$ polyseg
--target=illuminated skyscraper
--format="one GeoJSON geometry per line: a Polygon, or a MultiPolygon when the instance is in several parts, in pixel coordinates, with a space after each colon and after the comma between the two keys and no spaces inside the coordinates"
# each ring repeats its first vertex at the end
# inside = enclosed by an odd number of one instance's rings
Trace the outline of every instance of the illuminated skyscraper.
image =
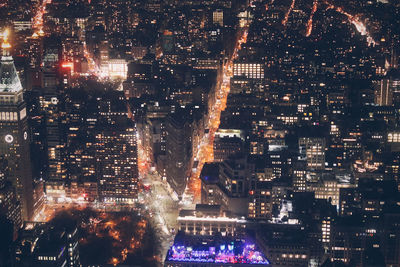
{"type": "Polygon", "coordinates": [[[96,135],[97,147],[96,153],[97,163],[97,170],[99,173],[99,187],[102,200],[106,202],[121,203],[133,203],[137,196],[138,169],[137,158],[136,129],[133,127],[118,131],[103,131],[96,135]]]}
{"type": "Polygon", "coordinates": [[[8,163],[9,171],[9,178],[17,189],[17,195],[21,203],[22,209],[22,216],[24,220],[30,220],[33,214],[33,192],[28,135],[28,128],[25,102],[23,98],[23,89],[15,68],[14,62],[9,52],[10,46],[7,39],[7,31],[3,35],[4,40],[2,46],[3,53],[1,58],[0,75],[0,154],[3,154],[8,163]]]}
{"type": "Polygon", "coordinates": [[[312,169],[319,170],[323,170],[325,167],[325,140],[322,138],[311,138],[303,137],[299,139],[299,145],[300,155],[301,159],[305,159],[307,163],[307,168],[312,169]]]}
{"type": "Polygon", "coordinates": [[[398,106],[400,102],[400,70],[394,68],[389,70],[385,77],[376,84],[375,89],[375,104],[382,106],[391,106],[393,105],[398,106]]]}
{"type": "Polygon", "coordinates": [[[382,106],[391,106],[393,102],[393,91],[390,85],[390,80],[388,79],[382,79],[377,85],[375,91],[375,104],[382,106]]]}
{"type": "Polygon", "coordinates": [[[214,11],[213,12],[212,16],[213,22],[213,24],[221,26],[225,25],[224,24],[224,15],[223,10],[218,9],[214,11]]]}
{"type": "Polygon", "coordinates": [[[233,72],[234,76],[241,76],[245,77],[249,79],[264,79],[264,68],[263,64],[259,63],[251,63],[235,62],[233,68],[233,72]]]}

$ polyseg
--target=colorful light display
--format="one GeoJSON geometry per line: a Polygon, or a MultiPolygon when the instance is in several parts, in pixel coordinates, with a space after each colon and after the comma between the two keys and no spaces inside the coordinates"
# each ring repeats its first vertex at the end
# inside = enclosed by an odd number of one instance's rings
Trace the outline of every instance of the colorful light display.
{"type": "Polygon", "coordinates": [[[237,264],[269,265],[270,263],[262,253],[256,249],[255,244],[250,244],[243,241],[237,241],[233,242],[228,242],[224,244],[214,245],[204,245],[194,248],[195,247],[174,244],[167,253],[167,261],[180,262],[193,262],[237,264]]]}

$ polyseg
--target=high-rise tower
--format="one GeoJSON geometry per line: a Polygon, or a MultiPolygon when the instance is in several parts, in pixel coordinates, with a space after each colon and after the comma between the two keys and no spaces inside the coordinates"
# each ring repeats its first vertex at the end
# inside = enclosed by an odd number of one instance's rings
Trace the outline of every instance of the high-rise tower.
{"type": "Polygon", "coordinates": [[[11,46],[8,41],[8,30],[3,33],[2,53],[0,69],[0,153],[8,162],[9,174],[9,178],[17,189],[17,196],[21,203],[22,211],[22,218],[25,220],[31,220],[33,213],[33,190],[31,170],[28,131],[27,115],[25,102],[23,98],[23,89],[20,80],[16,71],[13,59],[10,53],[11,46]]]}

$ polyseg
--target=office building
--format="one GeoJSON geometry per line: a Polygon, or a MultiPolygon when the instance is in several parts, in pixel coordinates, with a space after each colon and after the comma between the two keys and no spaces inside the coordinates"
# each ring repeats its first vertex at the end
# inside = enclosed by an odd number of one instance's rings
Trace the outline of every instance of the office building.
{"type": "Polygon", "coordinates": [[[219,205],[197,204],[195,210],[181,210],[177,219],[179,227],[179,231],[183,231],[189,235],[206,235],[213,236],[221,234],[223,236],[233,236],[237,235],[242,232],[245,227],[246,221],[244,219],[234,215],[229,212],[223,211],[219,205]]]}
{"type": "Polygon", "coordinates": [[[224,24],[224,14],[223,10],[215,10],[214,12],[213,10],[212,16],[212,20],[214,25],[223,26],[224,24]]]}
{"type": "Polygon", "coordinates": [[[3,165],[0,171],[0,214],[4,216],[11,222],[12,222],[14,231],[13,232],[13,238],[16,239],[19,230],[22,226],[21,209],[19,201],[18,202],[15,189],[11,182],[7,180],[6,176],[7,168],[5,161],[0,161],[0,164],[3,165]]]}
{"type": "Polygon", "coordinates": [[[178,196],[181,197],[184,192],[190,172],[190,163],[192,154],[191,143],[191,125],[182,112],[186,111],[178,111],[168,117],[165,127],[166,127],[166,179],[178,196]]]}
{"type": "Polygon", "coordinates": [[[9,51],[11,47],[6,36],[4,38],[2,50],[0,73],[0,152],[8,162],[9,178],[17,190],[18,199],[21,203],[23,220],[30,220],[33,215],[33,192],[32,177],[30,161],[29,134],[27,119],[27,114],[22,85],[17,73],[12,56],[9,51]]]}
{"type": "Polygon", "coordinates": [[[116,130],[102,131],[96,135],[96,158],[97,172],[99,175],[99,192],[101,199],[105,202],[109,202],[125,204],[133,203],[137,197],[138,187],[138,165],[136,135],[136,129],[127,127],[125,130],[116,130]]]}
{"type": "Polygon", "coordinates": [[[323,170],[325,167],[325,139],[323,138],[303,137],[299,139],[299,150],[301,159],[306,161],[308,169],[323,170]]]}
{"type": "Polygon", "coordinates": [[[241,76],[250,79],[257,79],[261,80],[264,79],[264,65],[260,63],[249,63],[235,62],[233,66],[233,73],[234,77],[237,76],[241,76]]]}

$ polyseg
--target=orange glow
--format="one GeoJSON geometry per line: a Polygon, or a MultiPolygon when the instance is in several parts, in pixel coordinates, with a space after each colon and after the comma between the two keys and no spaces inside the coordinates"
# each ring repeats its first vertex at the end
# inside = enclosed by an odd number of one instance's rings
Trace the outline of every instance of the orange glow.
{"type": "Polygon", "coordinates": [[[309,19],[307,24],[306,37],[308,37],[310,36],[312,32],[313,22],[313,17],[318,8],[318,0],[314,0],[313,5],[309,19]]]}
{"type": "MultiPolygon", "coordinates": [[[[112,238],[113,252],[113,257],[109,259],[108,263],[115,266],[125,262],[129,254],[135,253],[138,249],[142,247],[142,243],[146,237],[148,223],[144,218],[139,221],[129,215],[122,216],[118,214],[102,212],[102,210],[95,210],[96,214],[94,217],[90,217],[89,220],[81,225],[90,235],[99,238],[112,238]],[[132,225],[134,232],[130,231],[126,231],[125,225],[132,225]]],[[[77,210],[84,210],[88,207],[84,205],[77,207],[73,207],[72,209],[59,206],[56,210],[53,206],[45,204],[46,219],[44,221],[49,221],[57,215],[57,213],[61,211],[70,213],[72,210],[72,213],[77,210]]],[[[79,240],[80,244],[87,244],[88,242],[86,237],[79,240]]]]}
{"type": "Polygon", "coordinates": [[[174,34],[170,31],[168,30],[165,30],[163,34],[163,35],[170,36],[174,34]]]}
{"type": "Polygon", "coordinates": [[[36,14],[33,19],[33,24],[32,26],[34,30],[35,28],[35,33],[40,36],[42,36],[44,35],[43,26],[43,17],[46,12],[46,6],[51,3],[51,0],[43,0],[43,1],[40,6],[39,6],[36,14]]]}
{"type": "Polygon", "coordinates": [[[290,14],[294,8],[295,4],[295,0],[292,0],[292,1],[291,5],[286,13],[283,22],[282,20],[282,25],[286,26],[288,19],[290,14]]]}
{"type": "MultiPolygon", "coordinates": [[[[90,54],[87,48],[86,42],[84,42],[83,47],[83,52],[84,56],[86,59],[88,63],[89,71],[90,72],[96,75],[100,75],[100,71],[93,58],[90,54]]],[[[104,74],[100,76],[108,76],[104,74]]]]}
{"type": "Polygon", "coordinates": [[[138,138],[137,142],[138,156],[138,166],[139,174],[144,175],[148,172],[151,166],[151,160],[150,153],[145,147],[142,139],[138,138]]]}
{"type": "Polygon", "coordinates": [[[8,43],[9,34],[9,30],[7,29],[5,29],[3,33],[2,32],[1,36],[3,40],[3,42],[1,46],[2,49],[7,49],[11,48],[11,46],[9,42],[8,43]]]}
{"type": "Polygon", "coordinates": [[[209,130],[208,134],[205,134],[200,138],[198,151],[193,160],[193,162],[197,161],[198,163],[196,171],[191,173],[190,181],[188,186],[189,192],[193,194],[195,202],[200,199],[201,191],[201,182],[199,178],[203,167],[206,162],[212,162],[214,159],[213,147],[215,134],[219,127],[221,112],[226,108],[227,100],[230,90],[230,80],[233,75],[233,66],[234,60],[238,57],[238,53],[243,44],[247,42],[248,29],[247,27],[239,31],[238,37],[232,54],[227,62],[222,66],[222,70],[218,75],[215,95],[215,99],[209,102],[210,104],[207,122],[209,130]]]}
{"type": "Polygon", "coordinates": [[[65,62],[67,63],[63,63],[62,66],[64,68],[73,68],[73,63],[69,62],[65,62]]]}
{"type": "Polygon", "coordinates": [[[72,74],[74,71],[74,64],[71,62],[65,62],[61,64],[61,67],[64,69],[69,69],[69,70],[72,74]]]}

